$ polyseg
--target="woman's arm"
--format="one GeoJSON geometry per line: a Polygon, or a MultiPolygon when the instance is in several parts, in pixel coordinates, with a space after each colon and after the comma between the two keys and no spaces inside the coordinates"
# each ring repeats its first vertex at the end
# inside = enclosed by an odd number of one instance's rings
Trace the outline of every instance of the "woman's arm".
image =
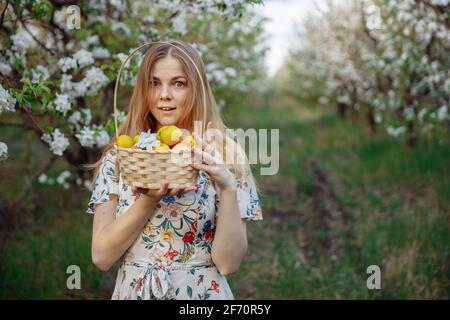
{"type": "Polygon", "coordinates": [[[158,201],[149,197],[141,195],[128,210],[116,218],[117,195],[112,194],[109,201],[96,206],[93,225],[92,250],[92,259],[94,264],[102,271],[107,271],[124,253],[133,243],[139,235],[145,225],[154,212],[158,201]]]}
{"type": "MultiPolygon", "coordinates": [[[[133,243],[141,233],[144,226],[153,215],[156,207],[162,197],[168,193],[169,182],[164,182],[159,189],[154,189],[132,188],[132,193],[141,193],[141,195],[128,210],[116,218],[117,195],[112,194],[109,201],[96,206],[93,225],[92,250],[92,259],[94,264],[102,271],[107,271],[124,253],[133,243]]],[[[191,191],[196,188],[179,187],[170,190],[170,195],[180,194],[191,191]]]]}
{"type": "Polygon", "coordinates": [[[229,275],[238,271],[241,262],[245,255],[247,248],[246,220],[240,217],[237,199],[237,192],[235,187],[230,187],[220,190],[220,201],[218,211],[218,218],[216,224],[216,228],[215,235],[212,246],[212,258],[221,275],[229,275]]]}

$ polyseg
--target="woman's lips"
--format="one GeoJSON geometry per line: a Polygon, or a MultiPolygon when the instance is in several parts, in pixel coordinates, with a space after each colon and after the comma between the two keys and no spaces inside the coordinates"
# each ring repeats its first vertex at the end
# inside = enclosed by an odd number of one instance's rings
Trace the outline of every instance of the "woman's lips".
{"type": "Polygon", "coordinates": [[[158,109],[164,112],[168,112],[172,111],[176,109],[176,107],[158,107],[158,109]]]}

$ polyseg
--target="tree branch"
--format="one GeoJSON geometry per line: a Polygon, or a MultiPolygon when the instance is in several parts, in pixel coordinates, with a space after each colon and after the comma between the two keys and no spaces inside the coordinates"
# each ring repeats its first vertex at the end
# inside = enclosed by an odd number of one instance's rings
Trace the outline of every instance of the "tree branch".
{"type": "Polygon", "coordinates": [[[0,19],[0,27],[3,23],[3,19],[4,20],[5,13],[9,4],[9,1],[7,1],[5,6],[2,12],[0,19]]]}

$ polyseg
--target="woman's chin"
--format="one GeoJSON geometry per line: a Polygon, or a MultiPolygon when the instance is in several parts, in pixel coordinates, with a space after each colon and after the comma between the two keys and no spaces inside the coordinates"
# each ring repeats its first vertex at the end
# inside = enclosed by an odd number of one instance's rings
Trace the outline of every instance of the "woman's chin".
{"type": "Polygon", "coordinates": [[[177,121],[178,120],[174,117],[162,117],[159,119],[157,119],[161,126],[176,125],[177,121]]]}

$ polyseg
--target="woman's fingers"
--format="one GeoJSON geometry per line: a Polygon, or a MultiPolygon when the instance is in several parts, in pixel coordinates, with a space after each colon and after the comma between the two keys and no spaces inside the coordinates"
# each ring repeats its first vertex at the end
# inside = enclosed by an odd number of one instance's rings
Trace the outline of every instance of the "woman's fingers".
{"type": "Polygon", "coordinates": [[[224,139],[224,137],[222,131],[212,126],[212,122],[209,122],[207,128],[206,135],[206,139],[207,141],[211,141],[214,140],[219,145],[223,145],[224,139]]]}
{"type": "Polygon", "coordinates": [[[200,160],[209,165],[222,164],[222,161],[218,158],[213,156],[207,152],[206,151],[202,151],[200,148],[196,147],[192,148],[193,152],[194,152],[194,163],[201,162],[199,161],[195,161],[196,160],[200,160]]]}
{"type": "Polygon", "coordinates": [[[200,170],[204,171],[208,173],[210,173],[210,167],[208,165],[193,163],[189,164],[194,168],[198,170],[200,170]]]}
{"type": "Polygon", "coordinates": [[[195,132],[193,134],[195,141],[196,139],[196,143],[203,151],[204,147],[204,142],[202,138],[195,132]]]}
{"type": "Polygon", "coordinates": [[[170,195],[174,196],[175,195],[181,196],[183,194],[197,189],[197,186],[183,186],[185,185],[172,189],[171,188],[170,195]]]}
{"type": "Polygon", "coordinates": [[[179,187],[177,188],[171,189],[170,195],[179,195],[182,191],[185,188],[181,187],[179,187]]]}
{"type": "Polygon", "coordinates": [[[159,190],[159,192],[162,196],[163,195],[167,194],[168,190],[169,182],[166,182],[162,184],[159,190]]]}

